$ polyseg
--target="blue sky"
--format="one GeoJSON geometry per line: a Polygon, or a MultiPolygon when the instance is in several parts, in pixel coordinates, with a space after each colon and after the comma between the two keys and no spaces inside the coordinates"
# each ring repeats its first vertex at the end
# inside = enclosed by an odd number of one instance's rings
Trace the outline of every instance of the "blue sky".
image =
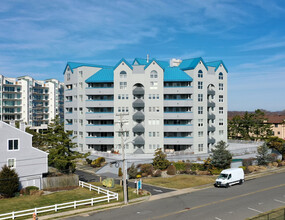
{"type": "Polygon", "coordinates": [[[67,61],[87,62],[97,64],[114,65],[123,57],[130,61],[137,57],[146,57],[146,54],[161,60],[168,60],[172,58],[190,58],[202,56],[205,61],[210,61],[222,59],[229,70],[228,82],[229,110],[253,110],[259,108],[275,111],[285,109],[285,0],[279,0],[202,0],[120,0],[116,1],[104,0],[28,0],[0,0],[0,74],[10,77],[29,75],[37,79],[55,78],[63,81],[62,73],[67,61]]]}

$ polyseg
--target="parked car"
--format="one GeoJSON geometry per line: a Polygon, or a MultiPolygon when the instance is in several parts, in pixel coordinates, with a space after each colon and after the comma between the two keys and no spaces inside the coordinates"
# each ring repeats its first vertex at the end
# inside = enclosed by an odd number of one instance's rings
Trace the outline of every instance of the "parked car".
{"type": "Polygon", "coordinates": [[[229,168],[231,169],[226,169],[221,172],[214,185],[216,187],[223,186],[227,188],[232,185],[236,184],[240,184],[240,185],[245,181],[244,176],[244,172],[242,168],[229,168]]]}

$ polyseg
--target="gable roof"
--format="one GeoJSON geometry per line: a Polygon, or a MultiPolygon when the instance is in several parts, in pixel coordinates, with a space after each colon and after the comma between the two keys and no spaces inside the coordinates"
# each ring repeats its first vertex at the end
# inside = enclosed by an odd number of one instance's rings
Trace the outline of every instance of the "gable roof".
{"type": "Polygon", "coordinates": [[[112,68],[103,68],[97,72],[87,79],[86,80],[85,82],[87,83],[91,83],[108,82],[113,82],[114,80],[114,69],[112,68]]]}
{"type": "Polygon", "coordinates": [[[182,81],[193,81],[193,79],[187,74],[178,67],[166,67],[164,73],[164,80],[165,82],[172,81],[177,81],[175,82],[182,81]]]}
{"type": "Polygon", "coordinates": [[[187,59],[183,60],[179,66],[180,69],[182,70],[186,70],[195,69],[197,65],[198,65],[201,60],[202,62],[207,69],[207,65],[206,67],[205,63],[201,57],[199,57],[197,58],[187,59]]]}
{"type": "Polygon", "coordinates": [[[208,66],[215,67],[215,71],[219,68],[220,64],[222,64],[228,74],[228,71],[222,60],[218,60],[218,61],[207,62],[206,65],[208,66]]]}
{"type": "Polygon", "coordinates": [[[128,63],[130,62],[126,61],[123,57],[114,67],[115,70],[122,62],[126,63],[129,68],[132,69],[134,68],[128,63]]]}
{"type": "Polygon", "coordinates": [[[72,62],[68,62],[63,73],[64,74],[68,66],[69,66],[70,69],[73,74],[73,70],[79,67],[86,66],[86,67],[90,67],[105,68],[112,68],[109,66],[102,65],[90,64],[82,63],[72,62]]]}
{"type": "Polygon", "coordinates": [[[162,69],[164,69],[166,64],[165,61],[159,61],[154,58],[153,59],[149,61],[149,62],[144,68],[144,69],[148,68],[148,67],[153,61],[157,63],[162,69]]]}
{"type": "Polygon", "coordinates": [[[148,64],[147,59],[141,58],[135,58],[132,64],[133,65],[147,65],[148,64]],[[138,64],[135,64],[136,61],[138,64]]]}

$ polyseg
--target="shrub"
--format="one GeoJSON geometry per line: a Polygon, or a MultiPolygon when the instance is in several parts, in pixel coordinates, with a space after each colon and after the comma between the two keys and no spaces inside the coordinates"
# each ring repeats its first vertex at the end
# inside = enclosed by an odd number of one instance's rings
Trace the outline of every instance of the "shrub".
{"type": "Polygon", "coordinates": [[[104,162],[105,162],[105,158],[103,157],[98,157],[98,158],[92,161],[91,164],[92,167],[101,167],[104,162]]]}
{"type": "Polygon", "coordinates": [[[0,172],[0,194],[1,194],[5,197],[12,197],[18,191],[19,185],[19,180],[18,175],[15,171],[15,170],[10,168],[6,165],[5,164],[2,168],[2,169],[0,172]]]}
{"type": "Polygon", "coordinates": [[[170,162],[166,159],[167,155],[165,153],[164,154],[160,148],[156,150],[154,155],[155,157],[153,159],[153,166],[155,169],[159,169],[163,170],[167,169],[168,165],[169,167],[170,162]]]}
{"type": "Polygon", "coordinates": [[[223,169],[214,167],[213,167],[209,170],[212,175],[219,175],[223,169]]]}
{"type": "Polygon", "coordinates": [[[135,163],[133,163],[130,168],[128,168],[127,172],[129,176],[130,179],[135,179],[137,177],[138,171],[134,164],[135,163]]]}
{"type": "Polygon", "coordinates": [[[285,161],[281,161],[281,165],[284,166],[285,166],[285,161]]]}
{"type": "Polygon", "coordinates": [[[121,177],[123,176],[122,168],[120,167],[118,170],[118,176],[121,177]]]}
{"type": "Polygon", "coordinates": [[[153,173],[153,177],[161,177],[162,173],[163,172],[159,169],[155,170],[153,173]]]}
{"type": "Polygon", "coordinates": [[[256,171],[256,167],[254,166],[248,166],[247,168],[250,173],[256,171]]]}
{"type": "Polygon", "coordinates": [[[245,166],[241,166],[238,168],[242,168],[245,173],[245,170],[248,168],[245,166]]]}
{"type": "Polygon", "coordinates": [[[186,169],[185,163],[181,161],[177,161],[179,162],[175,162],[174,165],[177,171],[185,171],[186,169]]]}
{"type": "Polygon", "coordinates": [[[278,167],[278,163],[277,162],[273,162],[272,164],[274,167],[278,167]]]}
{"type": "Polygon", "coordinates": [[[265,143],[263,145],[259,146],[257,150],[258,152],[257,158],[258,164],[259,165],[267,165],[271,160],[271,155],[269,153],[269,149],[265,143]]]}
{"type": "Polygon", "coordinates": [[[194,171],[198,170],[203,171],[204,169],[204,168],[203,164],[196,163],[192,163],[191,166],[191,170],[194,171]]]}
{"type": "Polygon", "coordinates": [[[246,158],[248,159],[243,159],[242,162],[242,166],[249,167],[247,166],[252,166],[253,164],[254,158],[246,158]]]}
{"type": "Polygon", "coordinates": [[[143,177],[147,177],[149,175],[146,173],[142,173],[141,176],[143,177]]]}
{"type": "Polygon", "coordinates": [[[169,165],[171,166],[168,166],[167,170],[167,174],[170,175],[175,175],[176,173],[176,169],[174,165],[169,165]]]}
{"type": "Polygon", "coordinates": [[[140,172],[143,174],[144,173],[147,175],[145,176],[152,175],[153,171],[153,165],[151,164],[142,164],[140,167],[140,172]]]}
{"type": "Polygon", "coordinates": [[[229,168],[231,163],[232,158],[232,154],[226,149],[228,146],[224,141],[219,141],[212,150],[211,158],[211,162],[212,166],[222,169],[229,168]]]}
{"type": "Polygon", "coordinates": [[[86,158],[87,165],[88,163],[90,165],[92,162],[92,160],[88,158],[86,158]]]}

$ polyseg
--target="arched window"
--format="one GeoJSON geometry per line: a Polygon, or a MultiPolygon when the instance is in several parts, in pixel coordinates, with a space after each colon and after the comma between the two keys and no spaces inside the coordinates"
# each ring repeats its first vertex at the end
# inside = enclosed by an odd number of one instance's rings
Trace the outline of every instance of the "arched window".
{"type": "Polygon", "coordinates": [[[158,75],[156,71],[154,69],[152,72],[151,70],[150,77],[151,78],[158,78],[158,75]]]}
{"type": "Polygon", "coordinates": [[[203,78],[203,74],[202,70],[199,70],[198,73],[198,78],[203,78]]]}
{"type": "Polygon", "coordinates": [[[219,80],[223,80],[223,73],[221,71],[219,74],[219,80]]]}
{"type": "Polygon", "coordinates": [[[127,74],[125,71],[121,71],[120,74],[120,78],[126,78],[127,74]]]}

